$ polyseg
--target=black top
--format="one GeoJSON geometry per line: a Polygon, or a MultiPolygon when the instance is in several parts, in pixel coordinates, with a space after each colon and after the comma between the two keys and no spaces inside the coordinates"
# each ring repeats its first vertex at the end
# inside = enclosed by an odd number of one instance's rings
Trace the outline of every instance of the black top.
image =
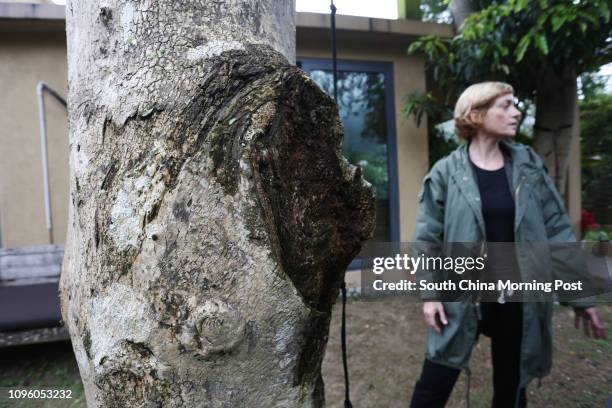
{"type": "MultiPolygon", "coordinates": [[[[485,225],[486,242],[514,242],[514,235],[515,205],[511,192],[505,166],[500,169],[491,171],[479,168],[469,159],[476,177],[481,199],[481,207],[485,225]]],[[[501,245],[488,245],[485,280],[491,282],[496,282],[500,280],[510,280],[518,283],[521,279],[513,246],[501,245]]],[[[518,293],[507,293],[500,297],[496,294],[487,292],[482,298],[483,302],[494,301],[504,303],[506,298],[518,299],[522,295],[518,293]]]]}
{"type": "Polygon", "coordinates": [[[486,238],[486,242],[514,242],[514,224],[515,206],[504,167],[491,171],[482,169],[476,166],[470,158],[470,163],[474,169],[481,198],[482,212],[485,224],[486,238]]]}

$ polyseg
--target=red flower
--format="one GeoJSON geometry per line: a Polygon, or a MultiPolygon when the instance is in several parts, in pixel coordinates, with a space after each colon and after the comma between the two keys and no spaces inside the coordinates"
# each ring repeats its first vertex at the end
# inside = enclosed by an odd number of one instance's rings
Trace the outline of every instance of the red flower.
{"type": "Polygon", "coordinates": [[[593,230],[597,230],[600,226],[595,221],[593,213],[590,212],[584,209],[582,209],[581,214],[581,227],[583,231],[590,229],[593,230]]]}

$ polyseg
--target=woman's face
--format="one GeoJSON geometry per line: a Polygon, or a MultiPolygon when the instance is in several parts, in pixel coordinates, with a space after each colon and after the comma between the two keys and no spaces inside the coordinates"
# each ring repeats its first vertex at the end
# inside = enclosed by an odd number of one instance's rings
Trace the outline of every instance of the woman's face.
{"type": "Polygon", "coordinates": [[[499,137],[511,137],[515,135],[521,115],[520,111],[514,106],[514,95],[509,93],[498,96],[487,111],[482,120],[479,130],[487,134],[499,137]]]}

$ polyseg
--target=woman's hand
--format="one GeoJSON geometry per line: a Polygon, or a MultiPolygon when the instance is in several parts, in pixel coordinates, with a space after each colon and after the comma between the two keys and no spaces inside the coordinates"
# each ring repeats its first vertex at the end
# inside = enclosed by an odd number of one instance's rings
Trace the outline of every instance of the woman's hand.
{"type": "Polygon", "coordinates": [[[595,306],[586,309],[574,308],[575,318],[575,328],[579,330],[582,321],[582,324],[585,336],[591,337],[591,330],[595,339],[606,339],[607,337],[603,322],[595,306]]]}
{"type": "Polygon", "coordinates": [[[448,323],[443,304],[438,301],[425,301],[423,305],[423,311],[425,318],[427,324],[431,327],[440,335],[443,329],[442,325],[447,325],[448,323]]]}

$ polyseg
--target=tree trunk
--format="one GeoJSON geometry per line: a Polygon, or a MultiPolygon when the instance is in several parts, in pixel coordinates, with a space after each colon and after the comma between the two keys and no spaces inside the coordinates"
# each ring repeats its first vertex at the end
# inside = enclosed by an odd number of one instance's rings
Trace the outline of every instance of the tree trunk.
{"type": "Polygon", "coordinates": [[[75,0],[67,3],[70,145],[70,218],[60,289],[63,319],[69,328],[89,407],[320,407],[325,403],[320,369],[326,343],[331,309],[346,267],[375,227],[373,189],[363,181],[359,170],[341,157],[342,129],[334,102],[289,61],[294,61],[294,0],[235,0],[196,2],[107,0],[103,3],[75,0]]]}
{"type": "Polygon", "coordinates": [[[466,18],[472,13],[478,11],[478,10],[473,0],[452,0],[450,3],[449,8],[453,17],[453,22],[456,34],[461,31],[461,27],[466,18]]]}
{"type": "Polygon", "coordinates": [[[577,126],[577,89],[575,68],[569,67],[558,74],[551,69],[547,69],[539,82],[536,92],[536,113],[534,129],[534,148],[543,160],[561,195],[565,197],[566,192],[571,145],[573,138],[579,138],[579,130],[577,126]]]}

